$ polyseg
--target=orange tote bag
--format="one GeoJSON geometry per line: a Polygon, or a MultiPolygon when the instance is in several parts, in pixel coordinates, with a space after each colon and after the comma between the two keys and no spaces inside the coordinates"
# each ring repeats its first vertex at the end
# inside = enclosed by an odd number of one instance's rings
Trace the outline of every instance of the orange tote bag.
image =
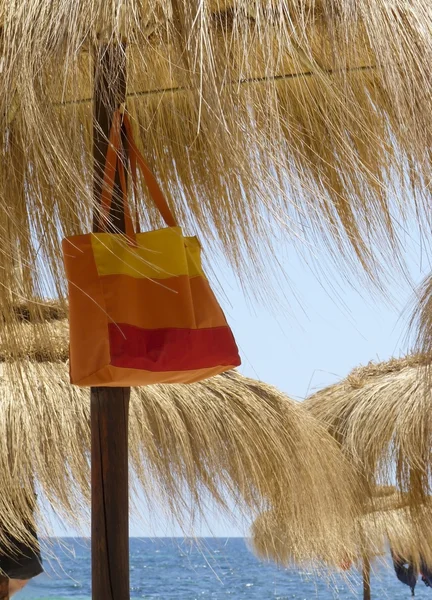
{"type": "Polygon", "coordinates": [[[200,244],[196,237],[185,237],[176,222],[158,185],[135,144],[127,116],[123,115],[132,179],[136,188],[138,168],[166,224],[166,228],[142,233],[135,232],[128,205],[124,169],[119,155],[121,122],[122,116],[116,111],[107,154],[101,203],[101,226],[104,232],[72,236],[63,240],[64,261],[69,287],[70,331],[70,375],[72,383],[81,386],[138,386],[159,383],[191,383],[239,366],[240,360],[235,340],[202,269],[200,244]],[[126,235],[106,232],[113,192],[115,174],[117,169],[121,180],[126,229],[126,235]]]}

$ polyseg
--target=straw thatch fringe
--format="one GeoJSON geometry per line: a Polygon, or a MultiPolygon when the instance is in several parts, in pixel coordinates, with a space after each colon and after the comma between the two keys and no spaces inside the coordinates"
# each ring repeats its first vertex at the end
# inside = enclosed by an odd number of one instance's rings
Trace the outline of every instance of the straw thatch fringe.
{"type": "Polygon", "coordinates": [[[374,486],[376,482],[391,484],[396,480],[400,490],[408,492],[409,504],[414,507],[422,503],[431,490],[432,460],[432,420],[430,408],[431,396],[430,388],[422,373],[428,368],[429,358],[420,355],[397,359],[393,359],[385,363],[372,363],[366,367],[356,369],[343,381],[318,392],[305,401],[304,407],[320,421],[340,444],[344,452],[362,472],[369,486],[374,486]]]}
{"type": "MultiPolygon", "coordinates": [[[[165,506],[187,530],[192,516],[199,516],[210,501],[226,511],[232,510],[233,502],[238,515],[253,516],[273,506],[283,515],[292,515],[299,540],[299,551],[305,552],[318,539],[324,539],[337,527],[344,527],[358,511],[353,478],[337,446],[320,425],[297,404],[270,386],[233,372],[192,385],[169,385],[151,386],[133,391],[130,410],[130,449],[131,483],[136,492],[143,489],[147,502],[165,506]]],[[[65,522],[84,525],[88,522],[90,427],[88,390],[69,386],[67,365],[60,362],[36,362],[23,360],[3,363],[0,384],[0,541],[6,529],[23,537],[23,524],[30,516],[29,503],[35,482],[42,496],[65,522]]]]}
{"type": "MultiPolygon", "coordinates": [[[[63,235],[89,229],[92,204],[92,118],[93,72],[100,76],[102,54],[126,39],[128,103],[135,131],[145,154],[184,226],[197,231],[223,253],[243,280],[252,281],[254,291],[269,289],[256,285],[258,273],[265,280],[272,268],[279,271],[275,249],[281,234],[297,240],[323,244],[346,270],[365,270],[370,279],[379,279],[383,269],[392,274],[399,267],[397,219],[402,224],[412,211],[422,224],[429,223],[430,152],[432,137],[432,84],[430,76],[432,11],[429,0],[414,0],[408,4],[366,0],[281,0],[271,3],[244,0],[191,2],[167,1],[80,0],[64,3],[47,0],[0,0],[1,49],[0,126],[2,157],[0,164],[0,219],[2,284],[15,290],[17,263],[24,274],[24,295],[49,288],[55,295],[64,293],[59,241],[63,235]]],[[[143,225],[159,223],[143,192],[139,200],[143,225]]],[[[108,85],[115,80],[116,73],[108,73],[108,85]]]]}
{"type": "MultiPolygon", "coordinates": [[[[358,511],[356,482],[337,445],[323,428],[303,408],[270,386],[233,372],[192,385],[168,385],[150,386],[133,391],[130,410],[130,461],[136,502],[142,489],[148,502],[162,505],[187,528],[191,515],[200,515],[209,500],[227,511],[235,504],[238,513],[251,517],[272,506],[284,517],[294,518],[300,552],[305,552],[349,522],[358,511]]],[[[35,485],[56,513],[74,524],[86,522],[89,499],[90,406],[88,390],[70,386],[68,374],[68,331],[65,306],[35,300],[30,303],[12,304],[10,312],[4,312],[0,336],[0,544],[6,530],[24,536],[23,524],[31,517],[30,503],[35,485]]]]}
{"type": "MultiPolygon", "coordinates": [[[[429,498],[414,515],[407,507],[401,508],[401,504],[405,501],[402,495],[396,493],[387,497],[383,508],[378,501],[374,510],[370,510],[350,525],[356,542],[354,551],[346,545],[344,538],[338,539],[335,531],[333,537],[327,540],[329,547],[320,555],[311,555],[299,558],[303,561],[321,563],[328,567],[340,568],[350,562],[362,561],[365,556],[370,559],[386,554],[389,545],[395,554],[419,566],[422,561],[427,564],[432,564],[432,558],[430,521],[432,517],[432,505],[429,498]]],[[[267,511],[254,522],[251,531],[252,548],[259,558],[273,561],[279,564],[286,565],[299,560],[296,549],[295,533],[291,532],[290,523],[282,523],[275,511],[267,511]]]]}
{"type": "Polygon", "coordinates": [[[384,555],[390,547],[396,555],[410,561],[419,568],[421,564],[432,565],[432,552],[431,548],[432,538],[430,523],[432,516],[432,508],[429,501],[414,512],[407,507],[402,509],[389,510],[370,514],[361,519],[359,527],[367,546],[363,545],[362,551],[363,555],[374,556],[384,555]]]}
{"type": "Polygon", "coordinates": [[[422,502],[412,507],[410,494],[398,492],[393,486],[378,486],[373,492],[373,496],[365,505],[364,514],[356,525],[360,543],[358,557],[365,556],[373,557],[386,554],[389,546],[396,555],[412,562],[419,568],[421,562],[432,566],[432,532],[430,526],[430,521],[432,517],[432,503],[430,497],[425,497],[422,502]]]}
{"type": "MultiPolygon", "coordinates": [[[[432,357],[432,276],[428,276],[423,282],[417,292],[413,309],[409,325],[410,334],[414,337],[414,347],[415,351],[422,354],[426,357],[432,357]]],[[[428,374],[430,369],[424,371],[428,374]]]]}

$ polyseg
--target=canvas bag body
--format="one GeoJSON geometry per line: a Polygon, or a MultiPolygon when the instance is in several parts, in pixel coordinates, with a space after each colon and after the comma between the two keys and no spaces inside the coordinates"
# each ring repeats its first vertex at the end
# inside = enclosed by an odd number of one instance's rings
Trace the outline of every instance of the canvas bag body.
{"type": "MultiPolygon", "coordinates": [[[[139,166],[157,206],[169,227],[139,234],[133,230],[124,187],[125,220],[127,227],[126,235],[102,232],[69,237],[62,241],[66,273],[69,284],[70,334],[70,375],[72,383],[81,386],[138,386],[159,383],[189,383],[201,380],[238,366],[240,361],[234,338],[202,268],[200,244],[196,237],[185,237],[175,221],[154,179],[149,180],[149,172],[132,138],[130,125],[127,121],[128,145],[132,174],[135,181],[137,165],[139,166]]],[[[102,202],[109,209],[114,176],[112,171],[106,178],[102,202]]],[[[119,130],[110,135],[111,164],[113,148],[118,155],[119,130]]],[[[119,127],[119,114],[112,127],[119,127]]]]}

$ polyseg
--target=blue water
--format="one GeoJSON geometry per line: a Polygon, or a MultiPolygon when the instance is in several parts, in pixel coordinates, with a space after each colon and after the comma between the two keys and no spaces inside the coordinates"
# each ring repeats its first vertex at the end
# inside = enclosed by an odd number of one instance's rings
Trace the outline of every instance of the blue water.
{"type": "MultiPolygon", "coordinates": [[[[349,581],[335,578],[330,581],[307,570],[288,570],[259,562],[248,549],[244,540],[236,538],[224,539],[201,539],[198,545],[186,539],[131,539],[130,549],[131,571],[131,598],[158,600],[244,600],[307,600],[311,599],[328,600],[362,598],[359,574],[352,573],[349,581]]],[[[58,600],[63,599],[90,600],[90,555],[88,539],[68,539],[56,540],[51,549],[44,550],[46,573],[42,575],[16,596],[16,600],[58,600]],[[55,555],[57,559],[52,559],[49,555],[55,555]]],[[[372,584],[372,596],[374,600],[382,599],[399,600],[411,598],[409,589],[397,581],[391,569],[381,561],[374,565],[372,584]]],[[[416,597],[432,600],[432,592],[420,581],[416,589],[416,597]]]]}

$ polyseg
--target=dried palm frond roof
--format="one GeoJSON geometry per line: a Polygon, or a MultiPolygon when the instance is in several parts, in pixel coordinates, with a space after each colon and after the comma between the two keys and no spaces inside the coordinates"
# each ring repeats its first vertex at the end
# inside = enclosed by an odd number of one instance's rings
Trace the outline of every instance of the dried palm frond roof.
{"type": "MultiPolygon", "coordinates": [[[[127,98],[135,132],[146,157],[184,226],[201,234],[215,250],[220,249],[241,277],[252,280],[254,290],[267,290],[256,284],[257,276],[266,277],[273,266],[276,271],[280,236],[325,246],[348,270],[364,269],[371,279],[378,279],[388,264],[391,273],[400,265],[398,231],[392,216],[402,223],[412,211],[421,223],[428,222],[432,134],[432,82],[430,77],[432,10],[429,0],[413,0],[408,3],[379,0],[238,0],[193,2],[136,0],[55,2],[48,0],[0,0],[0,48],[1,52],[0,125],[2,156],[0,163],[0,229],[2,241],[0,264],[4,286],[14,286],[17,261],[26,272],[27,296],[50,287],[57,295],[64,293],[59,241],[63,235],[89,229],[92,204],[92,131],[94,71],[99,82],[102,56],[126,39],[127,98]]],[[[139,198],[143,225],[159,222],[144,195],[139,198]]],[[[106,73],[109,88],[116,74],[106,73]]]]}
{"type": "MultiPolygon", "coordinates": [[[[432,516],[432,505],[430,497],[423,503],[417,512],[413,514],[408,507],[400,507],[404,500],[398,492],[386,497],[386,507],[380,507],[378,503],[373,511],[368,511],[351,524],[356,542],[354,552],[346,544],[345,538],[338,538],[338,532],[334,531],[332,536],[327,540],[328,546],[321,555],[308,555],[301,557],[302,561],[323,563],[328,566],[339,567],[348,560],[362,560],[366,556],[371,558],[385,554],[389,545],[394,554],[419,565],[421,561],[432,565],[431,529],[430,524],[432,516]]],[[[251,531],[251,541],[253,550],[261,559],[270,560],[285,565],[298,561],[295,534],[291,529],[291,522],[283,523],[275,510],[270,510],[258,517],[253,524],[251,531]]]]}
{"type": "MultiPolygon", "coordinates": [[[[243,376],[235,371],[192,385],[156,385],[133,390],[130,409],[129,436],[131,482],[136,491],[143,490],[148,501],[164,506],[187,528],[190,514],[198,515],[210,500],[227,511],[234,505],[238,514],[255,515],[272,506],[296,515],[295,526],[303,551],[338,527],[350,522],[358,511],[355,482],[340,450],[321,425],[298,404],[269,385],[243,376]]],[[[35,485],[57,514],[67,521],[87,523],[90,493],[90,404],[87,390],[71,386],[64,354],[69,338],[62,308],[53,304],[34,303],[15,310],[16,318],[13,326],[7,321],[9,336],[0,330],[0,538],[6,528],[24,536],[22,525],[29,516],[29,504],[35,485]],[[44,315],[49,319],[45,325],[52,335],[39,338],[37,333],[44,315]]],[[[136,494],[136,504],[142,495],[136,494]]]]}
{"type": "Polygon", "coordinates": [[[430,493],[432,469],[432,438],[431,391],[423,372],[429,366],[429,358],[422,355],[414,355],[354,369],[346,379],[314,394],[304,401],[305,408],[319,420],[337,440],[345,452],[363,472],[366,479],[371,484],[378,482],[392,483],[396,480],[400,490],[409,492],[410,502],[417,503],[430,493]]]}

